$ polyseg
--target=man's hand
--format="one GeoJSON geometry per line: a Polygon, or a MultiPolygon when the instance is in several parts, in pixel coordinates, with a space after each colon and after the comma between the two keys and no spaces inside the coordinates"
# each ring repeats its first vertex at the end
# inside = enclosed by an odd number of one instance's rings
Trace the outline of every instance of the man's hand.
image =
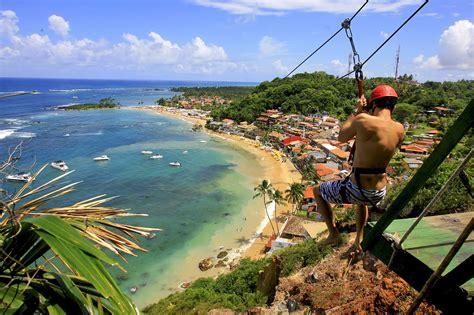
{"type": "Polygon", "coordinates": [[[356,114],[359,114],[365,111],[365,107],[367,106],[367,101],[365,97],[365,96],[362,95],[357,101],[356,105],[357,111],[356,109],[356,114]]]}

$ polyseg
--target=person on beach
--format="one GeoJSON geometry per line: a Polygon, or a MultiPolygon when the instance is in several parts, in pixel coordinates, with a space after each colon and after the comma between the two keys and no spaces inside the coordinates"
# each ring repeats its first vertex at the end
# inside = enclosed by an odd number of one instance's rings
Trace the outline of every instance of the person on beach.
{"type": "Polygon", "coordinates": [[[386,193],[386,186],[387,180],[385,170],[388,164],[404,137],[404,129],[403,125],[392,120],[391,115],[398,98],[396,91],[388,85],[379,85],[373,90],[367,106],[367,102],[364,96],[357,100],[356,110],[341,127],[338,138],[339,142],[347,142],[355,138],[355,148],[351,174],[342,180],[324,182],[314,188],[314,193],[318,209],[327,225],[329,234],[323,245],[340,245],[342,240],[335,224],[334,215],[330,204],[356,204],[356,235],[353,250],[358,253],[362,252],[361,244],[363,236],[363,230],[368,218],[368,205],[374,206],[382,200],[386,193]]]}

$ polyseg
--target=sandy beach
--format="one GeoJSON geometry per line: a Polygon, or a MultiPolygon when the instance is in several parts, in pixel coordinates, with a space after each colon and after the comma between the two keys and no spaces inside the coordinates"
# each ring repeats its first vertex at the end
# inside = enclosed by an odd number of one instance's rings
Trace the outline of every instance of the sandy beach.
{"type": "MultiPolygon", "coordinates": [[[[206,129],[202,131],[224,140],[230,144],[245,150],[254,156],[256,161],[259,165],[260,172],[254,176],[252,183],[253,187],[261,183],[263,179],[269,180],[273,187],[283,192],[287,189],[289,184],[293,182],[300,181],[301,176],[290,161],[281,162],[274,157],[272,153],[261,149],[255,141],[238,136],[214,132],[206,129]]],[[[272,229],[268,221],[264,216],[263,205],[263,200],[261,206],[258,210],[262,209],[262,222],[257,222],[245,221],[245,225],[257,226],[257,229],[247,245],[242,247],[243,251],[241,255],[248,258],[257,259],[264,256],[264,249],[272,233],[272,229]]],[[[205,125],[206,121],[192,117],[166,111],[158,107],[136,107],[133,109],[146,111],[180,119],[195,124],[205,125]]],[[[284,223],[285,216],[291,212],[292,204],[278,205],[276,214],[279,227],[284,223]]],[[[273,208],[271,212],[269,207],[270,214],[273,215],[273,208]]]]}

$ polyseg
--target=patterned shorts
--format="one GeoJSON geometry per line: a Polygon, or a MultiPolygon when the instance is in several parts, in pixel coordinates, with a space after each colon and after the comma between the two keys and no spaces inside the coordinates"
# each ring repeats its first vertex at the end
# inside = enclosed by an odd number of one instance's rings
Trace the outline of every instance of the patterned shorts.
{"type": "Polygon", "coordinates": [[[384,197],[386,193],[386,186],[382,189],[378,190],[372,190],[362,189],[363,195],[357,185],[350,179],[325,182],[320,184],[320,190],[322,198],[326,201],[333,204],[341,204],[345,203],[354,204],[367,205],[376,204],[380,202],[384,197]],[[340,192],[343,185],[345,186],[346,192],[347,202],[344,202],[340,192]]]}

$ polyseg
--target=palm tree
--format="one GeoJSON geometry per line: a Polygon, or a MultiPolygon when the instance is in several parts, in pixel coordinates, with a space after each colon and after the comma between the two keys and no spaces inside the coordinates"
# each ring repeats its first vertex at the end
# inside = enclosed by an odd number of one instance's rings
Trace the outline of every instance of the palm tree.
{"type": "MultiPolygon", "coordinates": [[[[68,172],[36,187],[31,187],[32,180],[27,183],[15,193],[11,195],[5,195],[0,202],[0,293],[2,297],[1,308],[8,313],[45,314],[79,313],[84,314],[138,314],[138,309],[129,298],[122,292],[104,264],[124,269],[100,248],[105,248],[124,260],[123,253],[133,255],[133,250],[146,251],[134,242],[138,239],[135,235],[147,236],[156,229],[133,226],[115,222],[115,218],[134,215],[123,210],[102,206],[111,199],[101,195],[63,207],[47,207],[48,202],[74,191],[77,183],[59,184],[58,181],[72,172],[68,172]]],[[[46,165],[33,176],[34,180],[46,165]]]]}
{"type": "Polygon", "coordinates": [[[304,188],[302,184],[300,183],[294,182],[289,185],[289,189],[285,190],[286,195],[286,199],[288,202],[293,204],[293,213],[296,213],[296,211],[299,207],[304,198],[304,188]]]}
{"type": "Polygon", "coordinates": [[[283,196],[282,192],[280,190],[276,189],[277,190],[272,190],[270,196],[270,200],[275,202],[274,214],[276,227],[277,227],[277,235],[279,235],[279,230],[277,216],[277,205],[282,205],[286,204],[285,199],[283,196]]]}
{"type": "Polygon", "coordinates": [[[253,197],[254,199],[258,197],[263,197],[264,204],[265,210],[267,217],[269,220],[274,235],[276,235],[274,227],[269,214],[268,212],[267,205],[266,197],[270,197],[272,192],[273,188],[269,181],[267,180],[263,180],[262,183],[255,187],[254,190],[256,193],[253,197]]]}

